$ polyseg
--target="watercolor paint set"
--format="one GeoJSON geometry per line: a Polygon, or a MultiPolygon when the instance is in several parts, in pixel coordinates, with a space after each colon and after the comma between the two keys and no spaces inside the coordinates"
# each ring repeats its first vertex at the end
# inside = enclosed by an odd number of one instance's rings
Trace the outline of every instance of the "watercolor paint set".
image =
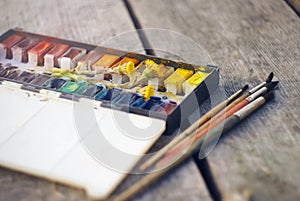
{"type": "Polygon", "coordinates": [[[210,65],[201,66],[172,61],[166,59],[76,42],[27,32],[17,29],[10,29],[0,37],[0,92],[1,118],[5,123],[0,124],[1,133],[0,138],[0,165],[52,180],[85,188],[91,197],[103,199],[109,195],[162,134],[170,134],[206,99],[219,82],[219,70],[216,66],[210,65]],[[112,145],[132,156],[117,166],[123,170],[119,172],[101,165],[90,156],[109,152],[107,145],[100,145],[92,154],[87,152],[81,145],[86,140],[85,144],[108,141],[112,145]],[[100,135],[93,135],[96,127],[105,138],[98,139],[100,135]],[[89,110],[93,112],[94,121],[88,120],[92,117],[86,114],[89,110]],[[124,135],[124,131],[129,131],[134,137],[124,135]],[[76,114],[76,108],[84,108],[76,114]],[[123,123],[117,122],[119,117],[123,123]]]}

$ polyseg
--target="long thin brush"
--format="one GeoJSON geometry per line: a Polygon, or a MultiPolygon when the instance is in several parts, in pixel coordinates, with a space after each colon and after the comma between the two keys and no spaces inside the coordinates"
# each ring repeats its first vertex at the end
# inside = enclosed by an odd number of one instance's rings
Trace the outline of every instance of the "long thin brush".
{"type": "Polygon", "coordinates": [[[250,95],[254,93],[264,86],[268,83],[270,83],[272,80],[274,76],[273,72],[271,72],[267,77],[264,82],[261,83],[256,86],[248,91],[238,98],[232,102],[224,109],[217,114],[218,116],[222,116],[229,110],[237,104],[243,100],[250,95]]]}

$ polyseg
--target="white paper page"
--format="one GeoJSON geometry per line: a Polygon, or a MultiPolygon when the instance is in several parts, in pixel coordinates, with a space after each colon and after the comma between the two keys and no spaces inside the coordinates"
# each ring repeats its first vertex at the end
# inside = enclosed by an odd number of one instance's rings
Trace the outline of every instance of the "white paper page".
{"type": "Polygon", "coordinates": [[[33,116],[43,108],[47,103],[43,101],[40,97],[35,96],[30,92],[26,92],[12,88],[6,86],[0,85],[0,106],[1,110],[0,115],[0,145],[11,136],[19,129],[22,128],[23,124],[30,120],[33,116]]]}
{"type": "Polygon", "coordinates": [[[117,186],[140,158],[153,144],[161,135],[165,128],[165,121],[109,109],[100,107],[98,102],[84,99],[78,103],[63,99],[55,98],[54,96],[50,97],[46,101],[47,94],[40,94],[36,96],[30,96],[26,99],[26,91],[18,89],[11,90],[3,89],[6,93],[2,101],[5,105],[0,105],[0,110],[5,110],[6,107],[10,106],[14,108],[14,104],[18,104],[22,101],[23,106],[12,111],[19,115],[19,111],[24,111],[22,121],[11,114],[11,117],[6,119],[2,116],[5,120],[1,127],[1,132],[0,136],[9,136],[7,133],[15,132],[0,145],[0,164],[13,169],[52,180],[84,188],[90,197],[100,199],[106,198],[117,186]],[[14,102],[5,99],[7,97],[14,97],[14,102]],[[19,125],[17,128],[13,129],[15,125],[19,125]],[[7,124],[11,126],[3,126],[7,124]]]}

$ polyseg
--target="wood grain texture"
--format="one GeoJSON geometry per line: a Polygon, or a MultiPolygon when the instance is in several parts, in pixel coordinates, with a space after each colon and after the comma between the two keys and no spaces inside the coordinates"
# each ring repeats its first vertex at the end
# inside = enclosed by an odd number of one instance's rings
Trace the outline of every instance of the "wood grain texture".
{"type": "MultiPolygon", "coordinates": [[[[242,84],[248,83],[253,86],[263,80],[272,70],[280,83],[275,94],[276,98],[247,119],[239,126],[227,134],[210,154],[208,158],[212,171],[225,199],[230,200],[297,200],[300,195],[300,179],[299,175],[300,127],[300,90],[299,86],[300,80],[300,28],[300,19],[284,1],[268,0],[262,1],[258,0],[250,1],[235,0],[213,1],[195,0],[175,1],[167,0],[162,2],[158,0],[148,1],[131,0],[132,5],[140,20],[141,24],[144,28],[159,28],[179,32],[189,37],[206,51],[213,62],[220,67],[221,77],[221,87],[225,94],[232,93],[242,84]]],[[[159,47],[172,49],[176,42],[166,36],[165,43],[159,47]]],[[[149,40],[153,47],[158,38],[148,33],[149,40]]],[[[190,63],[199,60],[191,58],[190,63]]],[[[184,48],[187,44],[177,44],[184,48]]]]}
{"type": "Polygon", "coordinates": [[[0,200],[8,200],[17,201],[21,200],[26,201],[40,200],[51,201],[62,201],[66,200],[75,201],[88,200],[83,190],[67,187],[66,186],[51,182],[41,179],[20,173],[12,171],[2,168],[0,168],[0,200]]]}
{"type": "Polygon", "coordinates": [[[5,8],[0,13],[1,24],[0,27],[0,32],[2,33],[11,28],[19,27],[24,29],[26,31],[53,36],[85,43],[101,45],[104,44],[108,47],[116,48],[126,50],[143,50],[142,46],[136,33],[132,22],[122,1],[119,0],[115,1],[103,0],[99,1],[95,0],[89,0],[85,1],[75,0],[62,1],[56,0],[46,1],[24,0],[2,0],[0,3],[1,8],[5,8]],[[126,35],[126,42],[119,41],[119,37],[124,35],[124,32],[129,32],[131,33],[126,35]]]}
{"type": "MultiPolygon", "coordinates": [[[[69,0],[65,1],[51,0],[51,1],[21,0],[1,0],[0,7],[4,9],[0,13],[1,24],[0,31],[2,33],[11,28],[18,27],[24,28],[25,31],[33,32],[86,43],[103,45],[108,47],[144,53],[143,48],[125,7],[122,1],[114,1],[104,0],[100,1],[94,0],[81,1],[77,0],[73,1],[69,0]]],[[[75,200],[89,200],[82,190],[47,181],[20,173],[0,168],[0,200],[75,200]]],[[[141,201],[152,200],[198,200],[199,197],[204,201],[211,200],[204,183],[193,161],[188,161],[183,167],[173,171],[172,175],[167,176],[148,189],[145,193],[133,199],[141,201]],[[183,189],[180,185],[184,185],[183,189]]],[[[118,189],[125,189],[134,182],[135,176],[130,176],[118,189]]]]}
{"type": "MultiPolygon", "coordinates": [[[[167,200],[184,201],[186,200],[191,201],[200,201],[212,200],[209,195],[208,190],[206,190],[203,181],[200,177],[196,166],[193,160],[190,158],[183,163],[178,167],[170,171],[164,175],[157,181],[148,186],[147,188],[142,190],[139,194],[135,195],[132,200],[139,201],[167,200]]],[[[116,195],[120,192],[122,192],[135,181],[139,181],[144,175],[132,175],[125,180],[123,185],[119,186],[119,187],[114,194],[116,195]]]]}

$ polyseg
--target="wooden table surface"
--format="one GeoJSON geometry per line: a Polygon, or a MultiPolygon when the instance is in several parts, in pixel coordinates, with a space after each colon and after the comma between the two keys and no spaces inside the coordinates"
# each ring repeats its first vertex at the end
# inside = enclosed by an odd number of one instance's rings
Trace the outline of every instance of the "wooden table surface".
{"type": "MultiPolygon", "coordinates": [[[[207,158],[201,161],[190,159],[141,193],[132,199],[141,201],[160,200],[187,200],[216,201],[221,199],[234,201],[259,200],[298,200],[300,196],[300,97],[300,19],[284,0],[254,0],[250,1],[234,0],[212,1],[198,0],[164,0],[140,1],[136,0],[122,1],[100,0],[70,1],[1,0],[0,4],[1,34],[10,28],[21,27],[27,31],[39,33],[77,41],[132,51],[145,52],[144,47],[151,45],[156,55],[198,64],[209,61],[220,67],[221,81],[216,97],[221,97],[221,94],[229,95],[247,82],[253,87],[273,71],[280,84],[276,92],[276,98],[223,137],[207,158]],[[173,48],[183,52],[193,48],[195,44],[201,47],[199,53],[191,56],[184,54],[185,58],[173,52],[173,48]],[[156,28],[149,31],[136,32],[134,28],[156,28]],[[168,37],[170,32],[172,37],[180,35],[182,40],[173,41],[177,38],[168,37]],[[193,43],[186,43],[186,38],[193,43]]],[[[0,200],[89,200],[82,190],[58,184],[2,168],[0,168],[0,200]]],[[[121,184],[114,194],[117,194],[138,179],[138,175],[132,175],[121,184]]]]}

